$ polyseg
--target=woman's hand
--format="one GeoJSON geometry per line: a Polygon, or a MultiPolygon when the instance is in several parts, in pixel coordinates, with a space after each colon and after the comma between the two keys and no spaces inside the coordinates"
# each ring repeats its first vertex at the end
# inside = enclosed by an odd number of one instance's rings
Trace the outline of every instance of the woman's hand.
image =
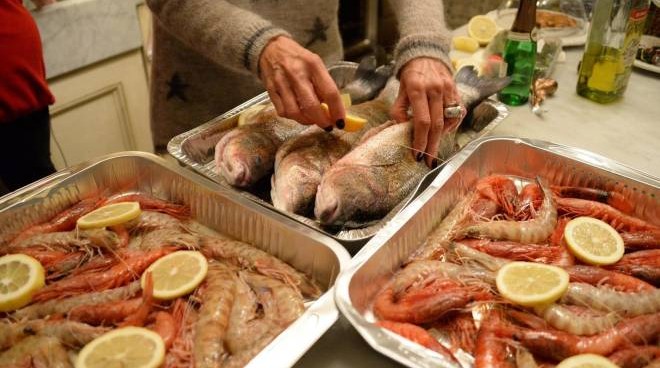
{"type": "Polygon", "coordinates": [[[327,71],[323,62],[319,56],[309,51],[288,37],[278,36],[269,42],[263,50],[259,60],[260,76],[279,115],[299,122],[303,124],[315,124],[329,131],[336,125],[340,129],[344,127],[345,110],[337,87],[327,71]],[[325,102],[329,108],[330,117],[321,107],[321,102],[325,102]]]}
{"type": "Polygon", "coordinates": [[[461,101],[452,77],[452,73],[443,63],[435,59],[422,57],[411,60],[402,67],[400,74],[400,87],[399,94],[392,107],[391,116],[399,122],[409,121],[408,108],[411,107],[414,130],[413,150],[417,161],[421,161],[426,153],[426,164],[433,169],[438,163],[437,156],[439,143],[444,133],[457,124],[462,117],[449,119],[444,117],[444,108],[459,105],[461,101]]]}

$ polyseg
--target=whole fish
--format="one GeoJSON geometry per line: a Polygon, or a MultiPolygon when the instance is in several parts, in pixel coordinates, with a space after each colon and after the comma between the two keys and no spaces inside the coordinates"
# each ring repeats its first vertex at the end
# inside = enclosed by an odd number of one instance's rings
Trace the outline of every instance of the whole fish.
{"type": "MultiPolygon", "coordinates": [[[[363,138],[362,143],[332,166],[324,175],[318,188],[315,204],[315,215],[324,226],[344,226],[350,224],[363,224],[383,217],[407,196],[429,170],[425,163],[416,161],[411,150],[413,138],[413,126],[411,122],[397,124],[391,122],[372,129],[363,138]]],[[[454,78],[463,104],[470,111],[484,99],[500,90],[510,82],[508,78],[489,79],[479,78],[471,67],[463,67],[454,78]]],[[[444,135],[439,145],[439,159],[446,159],[457,150],[456,143],[456,132],[460,124],[456,124],[449,132],[444,135]]]]}
{"type": "Polygon", "coordinates": [[[311,127],[299,135],[285,142],[277,152],[275,160],[274,173],[271,179],[271,197],[273,205],[278,209],[306,216],[313,216],[314,201],[318,186],[325,171],[358,144],[358,142],[367,131],[386,122],[390,119],[389,110],[397,94],[399,87],[399,81],[392,77],[377,99],[348,107],[349,114],[368,120],[364,128],[355,132],[348,132],[336,129],[329,133],[316,126],[311,127]]]}
{"type": "MultiPolygon", "coordinates": [[[[300,124],[295,121],[279,117],[275,113],[273,105],[265,108],[245,124],[237,127],[227,133],[220,139],[215,148],[215,164],[217,170],[229,184],[239,187],[248,187],[252,186],[272,172],[276,153],[279,147],[289,139],[305,131],[309,127],[300,124]]],[[[381,66],[375,69],[376,61],[369,58],[360,64],[355,73],[354,80],[341,90],[350,94],[352,101],[359,102],[365,101],[371,98],[383,88],[391,73],[391,66],[381,66]]]]}

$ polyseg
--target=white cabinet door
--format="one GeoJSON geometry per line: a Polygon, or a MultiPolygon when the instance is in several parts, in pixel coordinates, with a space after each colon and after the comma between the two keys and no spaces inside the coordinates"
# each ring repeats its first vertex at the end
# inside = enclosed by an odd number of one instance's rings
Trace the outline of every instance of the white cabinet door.
{"type": "Polygon", "coordinates": [[[135,150],[153,152],[153,148],[149,123],[149,95],[141,49],[133,51],[56,78],[48,81],[56,100],[55,105],[51,106],[51,151],[53,162],[58,170],[99,156],[120,151],[135,150]]]}

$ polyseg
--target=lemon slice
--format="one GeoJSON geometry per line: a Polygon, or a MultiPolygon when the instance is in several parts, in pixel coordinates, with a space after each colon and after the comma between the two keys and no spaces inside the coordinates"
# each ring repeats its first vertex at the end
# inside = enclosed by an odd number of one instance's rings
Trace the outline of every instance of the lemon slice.
{"type": "Polygon", "coordinates": [[[140,204],[137,202],[120,202],[101,207],[81,217],[77,221],[77,225],[79,229],[99,228],[117,225],[137,218],[141,213],[140,204]]]}
{"type": "Polygon", "coordinates": [[[620,260],[623,256],[625,249],[623,241],[618,232],[608,224],[598,219],[587,217],[578,217],[568,222],[564,231],[564,236],[569,249],[577,258],[586,263],[593,265],[607,265],[615,263],[620,260]]]}
{"type": "Polygon", "coordinates": [[[530,262],[512,262],[507,264],[498,271],[496,278],[496,282],[497,288],[501,295],[512,302],[524,306],[537,306],[551,303],[559,299],[566,290],[569,282],[569,276],[567,272],[559,267],[530,262]]]}
{"type": "Polygon", "coordinates": [[[608,359],[602,356],[594,354],[580,354],[565,359],[558,364],[556,368],[618,368],[618,366],[608,359]]]}
{"type": "Polygon", "coordinates": [[[208,263],[206,259],[200,252],[194,251],[177,251],[161,258],[149,266],[143,274],[141,278],[141,284],[143,289],[145,286],[147,273],[151,271],[153,280],[153,296],[158,299],[163,300],[170,300],[187,294],[193,291],[204,279],[207,273],[208,267],[208,263]]]}
{"type": "Polygon", "coordinates": [[[468,35],[472,38],[476,40],[480,45],[486,45],[491,42],[494,37],[498,31],[497,25],[493,19],[487,16],[483,15],[478,15],[471,18],[468,24],[468,35]]]}
{"type": "Polygon", "coordinates": [[[237,126],[241,126],[249,124],[255,121],[254,117],[260,114],[263,110],[269,106],[268,104],[259,104],[250,107],[239,114],[237,126]]]}
{"type": "Polygon", "coordinates": [[[113,367],[136,368],[157,368],[163,363],[165,354],[165,345],[160,335],[148,329],[139,327],[125,327],[113,330],[96,338],[82,348],[75,363],[75,368],[100,368],[113,367]]]}
{"type": "Polygon", "coordinates": [[[29,256],[22,254],[13,254],[0,257],[0,312],[6,312],[18,309],[28,304],[31,300],[33,294],[45,285],[45,271],[39,261],[29,256]]]}
{"type": "Polygon", "coordinates": [[[459,51],[463,51],[469,53],[473,53],[479,49],[479,42],[475,39],[470,37],[462,36],[456,36],[452,38],[452,43],[455,49],[459,51]]]}

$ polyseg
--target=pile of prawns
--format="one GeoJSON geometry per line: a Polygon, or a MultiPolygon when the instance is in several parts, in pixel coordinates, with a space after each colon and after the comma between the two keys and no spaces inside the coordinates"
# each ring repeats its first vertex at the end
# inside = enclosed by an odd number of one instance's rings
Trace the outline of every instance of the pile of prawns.
{"type": "Polygon", "coordinates": [[[585,187],[550,186],[540,177],[523,187],[519,193],[511,178],[501,175],[491,175],[478,180],[473,190],[463,197],[377,295],[372,306],[379,325],[435,351],[458,366],[462,352],[473,355],[475,367],[553,366],[564,358],[583,353],[593,353],[608,357],[621,368],[660,366],[660,227],[632,215],[634,207],[621,193],[585,187]],[[497,269],[513,260],[537,262],[563,267],[570,275],[569,288],[557,303],[535,308],[523,308],[510,304],[498,295],[494,280],[497,269]],[[609,223],[623,237],[626,252],[622,259],[610,266],[598,267],[580,264],[567,249],[563,235],[567,221],[578,216],[594,217],[609,223]]]}
{"type": "Polygon", "coordinates": [[[304,298],[317,298],[322,292],[316,282],[279,259],[246,243],[194,230],[189,208],[144,195],[130,194],[110,198],[96,197],[84,199],[46,222],[29,227],[0,247],[0,254],[21,253],[37,258],[46,271],[46,286],[35,293],[30,304],[11,313],[0,313],[0,367],[71,367],[76,352],[93,339],[115,328],[126,326],[142,326],[153,330],[163,338],[167,351],[163,367],[240,367],[246,364],[274,338],[304,312],[304,298]],[[144,291],[140,285],[140,277],[150,264],[170,253],[181,249],[201,251],[210,263],[205,281],[189,295],[169,301],[158,301],[152,297],[153,281],[148,276],[144,291]],[[124,224],[103,229],[75,230],[76,220],[100,206],[124,201],[139,201],[142,212],[138,218],[124,224]]]}

